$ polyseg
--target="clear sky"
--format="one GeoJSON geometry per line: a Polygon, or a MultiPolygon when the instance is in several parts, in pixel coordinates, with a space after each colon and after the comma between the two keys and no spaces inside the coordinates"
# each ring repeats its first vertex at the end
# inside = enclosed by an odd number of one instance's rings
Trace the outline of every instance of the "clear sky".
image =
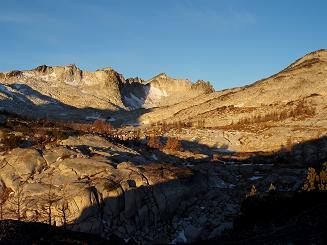
{"type": "Polygon", "coordinates": [[[216,89],[220,89],[248,84],[277,72],[298,58],[309,52],[327,47],[327,1],[322,0],[175,0],[19,0],[0,0],[0,71],[30,69],[42,64],[55,65],[75,64],[86,71],[111,66],[126,77],[137,76],[148,79],[163,71],[172,77],[207,80],[213,83],[216,89]]]}

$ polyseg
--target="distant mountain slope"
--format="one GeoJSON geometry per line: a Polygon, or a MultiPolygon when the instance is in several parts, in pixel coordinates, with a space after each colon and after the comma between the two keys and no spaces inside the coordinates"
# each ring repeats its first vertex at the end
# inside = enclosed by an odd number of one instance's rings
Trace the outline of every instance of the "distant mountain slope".
{"type": "Polygon", "coordinates": [[[149,123],[166,120],[167,122],[178,121],[190,121],[205,120],[207,126],[211,127],[227,125],[238,119],[261,113],[268,113],[276,110],[287,109],[291,110],[296,104],[303,104],[316,107],[318,114],[325,117],[327,101],[327,50],[319,50],[303,57],[279,73],[268,78],[256,82],[250,85],[238,88],[230,89],[200,96],[195,99],[183,101],[170,107],[157,108],[143,115],[139,120],[144,123],[149,123]]]}
{"type": "Polygon", "coordinates": [[[7,110],[17,113],[37,117],[44,117],[46,116],[60,118],[74,119],[74,114],[78,117],[79,113],[81,118],[88,116],[97,116],[88,110],[82,110],[91,108],[101,110],[113,111],[126,108],[120,96],[120,86],[124,79],[122,76],[110,68],[94,71],[96,72],[85,72],[81,70],[74,65],[52,67],[44,65],[31,70],[25,71],[13,71],[4,73],[0,73],[0,99],[2,100],[0,106],[7,110]],[[66,116],[71,114],[72,118],[66,116]]]}
{"type": "Polygon", "coordinates": [[[145,108],[150,108],[170,105],[201,95],[210,93],[214,91],[213,87],[207,82],[200,80],[193,84],[191,81],[187,80],[179,79],[175,79],[170,77],[163,73],[158,75],[147,81],[137,78],[126,79],[127,81],[122,87],[121,93],[123,97],[123,100],[126,106],[132,109],[145,108]]]}
{"type": "MultiPolygon", "coordinates": [[[[194,84],[188,80],[173,79],[164,74],[161,74],[147,81],[137,78],[126,79],[111,68],[106,68],[98,70],[94,72],[82,71],[74,65],[62,66],[50,66],[42,65],[32,70],[24,71],[15,71],[0,73],[0,99],[2,99],[1,107],[17,113],[24,113],[29,111],[29,114],[44,115],[40,109],[47,105],[47,110],[48,116],[59,113],[68,114],[69,110],[90,108],[101,111],[111,112],[121,110],[131,110],[141,108],[150,108],[165,105],[170,105],[203,94],[209,93],[213,91],[212,85],[203,81],[199,81],[194,84]]],[[[78,113],[83,113],[80,109],[78,113]]]]}
{"type": "Polygon", "coordinates": [[[245,118],[284,111],[291,111],[301,107],[305,110],[309,107],[317,112],[310,123],[320,123],[326,118],[327,94],[327,50],[318,50],[299,59],[277,74],[244,87],[234,88],[216,92],[208,82],[200,81],[193,83],[189,80],[177,79],[172,78],[163,73],[158,75],[147,81],[139,78],[132,78],[126,79],[111,68],[100,69],[94,72],[82,71],[74,65],[62,66],[40,66],[32,70],[0,73],[0,107],[19,114],[32,115],[36,117],[50,117],[71,120],[80,119],[78,120],[113,117],[118,118],[120,123],[127,123],[148,124],[158,122],[174,122],[178,121],[191,122],[204,121],[206,127],[219,127],[229,125],[245,118]]]}

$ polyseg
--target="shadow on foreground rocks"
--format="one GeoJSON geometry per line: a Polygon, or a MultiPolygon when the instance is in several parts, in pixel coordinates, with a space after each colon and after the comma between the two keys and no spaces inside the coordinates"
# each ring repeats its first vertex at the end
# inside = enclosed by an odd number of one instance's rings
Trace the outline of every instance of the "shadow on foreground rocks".
{"type": "MultiPolygon", "coordinates": [[[[46,158],[52,168],[44,168],[38,173],[32,165],[30,173],[36,183],[25,183],[33,195],[36,190],[41,192],[42,182],[42,174],[51,170],[52,178],[48,185],[52,187],[57,182],[59,186],[63,181],[60,177],[66,177],[68,183],[63,190],[63,200],[68,198],[72,213],[70,229],[105,235],[110,239],[112,234],[142,243],[155,244],[174,241],[180,233],[185,234],[184,242],[196,242],[217,237],[221,234],[222,228],[230,224],[239,212],[239,205],[251,185],[256,185],[261,193],[272,183],[276,184],[278,190],[295,191],[301,186],[307,164],[314,162],[318,165],[326,159],[327,139],[323,137],[309,142],[303,142],[288,150],[282,149],[278,152],[264,153],[221,153],[216,160],[209,156],[204,159],[192,159],[181,157],[171,152],[163,152],[129,140],[122,142],[96,135],[74,138],[74,142],[56,146],[52,149],[27,147],[14,149],[5,156],[6,160],[0,174],[7,172],[17,174],[21,170],[26,175],[30,162],[41,160],[34,165],[39,166],[46,158]],[[24,156],[24,161],[16,159],[19,155],[24,156]],[[154,153],[157,159],[152,159],[154,153]],[[68,193],[69,188],[74,191],[68,193]]],[[[259,212],[260,208],[266,206],[259,201],[259,207],[254,206],[252,213],[244,213],[249,219],[246,224],[254,218],[253,213],[258,212],[259,219],[264,214],[277,214],[280,210],[287,214],[287,210],[299,205],[295,202],[290,206],[285,205],[291,200],[280,200],[271,206],[274,211],[259,212]]],[[[247,231],[236,227],[234,235],[221,242],[245,241],[252,242],[247,236],[247,231]],[[237,234],[241,236],[238,241],[237,234]]],[[[261,227],[259,230],[266,238],[260,240],[266,242],[275,237],[261,227]]],[[[191,148],[203,149],[203,145],[192,141],[188,144],[181,142],[191,148]]],[[[27,211],[38,211],[44,203],[39,202],[39,206],[26,207],[27,211]]],[[[208,154],[216,148],[206,148],[201,152],[208,154]]],[[[57,216],[53,213],[56,218],[56,225],[60,225],[57,216]]],[[[211,241],[216,244],[218,240],[208,240],[209,245],[211,241]]],[[[273,224],[268,218],[265,224],[273,224]]],[[[256,240],[257,232],[251,235],[256,240]]],[[[39,231],[36,235],[47,234],[39,231]]],[[[251,229],[257,229],[256,223],[251,229]]],[[[1,178],[10,179],[7,175],[1,178]]],[[[315,217],[320,218],[319,213],[315,217]]],[[[16,183],[14,178],[12,183],[16,183]]]]}
{"type": "Polygon", "coordinates": [[[293,244],[326,244],[327,240],[327,192],[322,191],[314,192],[278,192],[272,191],[267,194],[252,196],[244,200],[241,206],[241,213],[239,217],[234,220],[234,228],[226,232],[221,236],[217,238],[202,242],[201,244],[293,244]]]}
{"type": "Polygon", "coordinates": [[[113,235],[108,239],[104,239],[99,236],[94,235],[86,233],[69,231],[61,228],[50,226],[46,224],[42,223],[30,222],[26,222],[10,220],[2,220],[0,223],[0,244],[4,244],[8,245],[13,244],[93,244],[97,245],[104,244],[132,244],[130,243],[125,243],[125,241],[113,235]]]}

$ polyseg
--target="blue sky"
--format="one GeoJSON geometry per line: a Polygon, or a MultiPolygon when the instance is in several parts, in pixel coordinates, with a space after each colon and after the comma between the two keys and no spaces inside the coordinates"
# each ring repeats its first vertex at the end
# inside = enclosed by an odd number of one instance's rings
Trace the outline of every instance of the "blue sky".
{"type": "Polygon", "coordinates": [[[248,84],[277,72],[298,58],[309,52],[327,47],[327,0],[205,0],[54,0],[0,0],[0,70],[29,69],[42,64],[53,65],[62,65],[74,63],[82,69],[93,70],[110,66],[127,77],[136,76],[148,79],[163,71],[172,77],[207,80],[213,83],[216,89],[228,88],[248,84]]]}

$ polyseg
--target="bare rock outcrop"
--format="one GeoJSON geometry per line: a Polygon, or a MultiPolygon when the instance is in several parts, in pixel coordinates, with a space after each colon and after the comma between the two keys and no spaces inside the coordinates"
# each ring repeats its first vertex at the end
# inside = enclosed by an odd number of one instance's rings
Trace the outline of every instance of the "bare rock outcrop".
{"type": "Polygon", "coordinates": [[[156,228],[171,218],[179,207],[180,203],[194,194],[194,185],[200,190],[201,183],[194,181],[194,172],[188,168],[175,166],[168,164],[159,164],[149,163],[142,165],[136,165],[131,162],[122,162],[118,163],[111,159],[111,151],[133,154],[136,152],[128,148],[114,144],[98,136],[85,135],[81,137],[72,137],[62,142],[62,146],[47,146],[44,150],[29,148],[16,148],[1,155],[1,164],[0,181],[3,185],[2,192],[9,188],[11,193],[5,203],[5,218],[44,222],[66,227],[73,230],[102,234],[108,236],[114,233],[122,237],[137,237],[145,239],[146,234],[153,238],[157,236],[156,228]],[[108,151],[108,155],[100,155],[96,153],[101,146],[103,152],[108,151]],[[81,145],[86,146],[88,151],[79,150],[81,145]],[[96,159],[92,156],[96,154],[96,159]]]}

